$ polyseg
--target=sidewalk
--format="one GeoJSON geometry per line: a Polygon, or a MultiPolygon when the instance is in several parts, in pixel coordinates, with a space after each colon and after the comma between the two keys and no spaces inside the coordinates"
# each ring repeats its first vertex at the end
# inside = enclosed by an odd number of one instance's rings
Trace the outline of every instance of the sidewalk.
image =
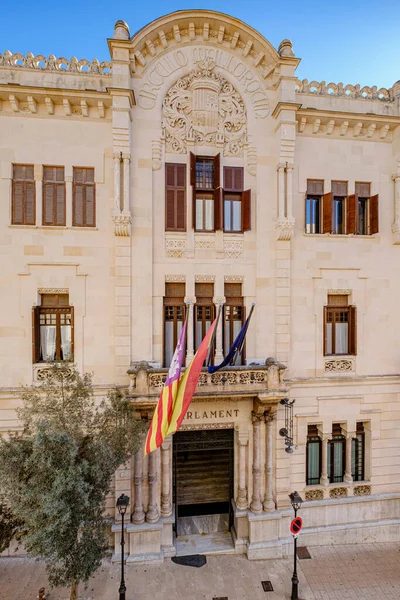
{"type": "MultiPolygon", "coordinates": [[[[198,568],[180,566],[167,559],[160,565],[126,566],[126,600],[277,600],[290,599],[293,559],[250,561],[239,555],[217,555],[207,557],[207,563],[204,567],[198,568]],[[260,582],[270,580],[275,591],[265,593],[260,582]]],[[[387,544],[318,547],[309,548],[312,559],[298,560],[299,596],[302,600],[335,600],[348,599],[400,600],[400,544],[387,544]]],[[[0,558],[0,600],[36,600],[39,587],[47,584],[43,563],[24,558],[0,558]]],[[[80,585],[80,600],[117,600],[121,567],[106,560],[86,589],[80,585]]],[[[68,600],[69,591],[57,589],[48,593],[47,600],[68,600]]]]}

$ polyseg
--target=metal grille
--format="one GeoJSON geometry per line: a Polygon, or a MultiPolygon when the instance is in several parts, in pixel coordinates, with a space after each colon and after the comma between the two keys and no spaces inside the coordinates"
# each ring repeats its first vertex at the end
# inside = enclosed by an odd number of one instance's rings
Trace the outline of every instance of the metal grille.
{"type": "Polygon", "coordinates": [[[312,558],[306,546],[302,547],[297,547],[297,556],[300,560],[305,559],[310,559],[312,558]]]}
{"type": "Polygon", "coordinates": [[[267,592],[274,591],[273,588],[271,581],[267,580],[269,581],[263,581],[261,582],[263,589],[264,592],[267,592]]]}

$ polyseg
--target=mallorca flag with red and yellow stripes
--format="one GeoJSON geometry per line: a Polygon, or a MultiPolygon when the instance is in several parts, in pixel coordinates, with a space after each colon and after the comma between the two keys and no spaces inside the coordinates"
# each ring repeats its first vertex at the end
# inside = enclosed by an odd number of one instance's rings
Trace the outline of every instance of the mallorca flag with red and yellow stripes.
{"type": "Polygon", "coordinates": [[[216,318],[209,328],[194,357],[186,369],[180,381],[174,404],[174,407],[167,434],[173,434],[179,429],[194,394],[203,364],[212,343],[213,335],[217,322],[218,318],[216,318]]]}
{"type": "Polygon", "coordinates": [[[173,413],[175,402],[178,389],[184,351],[186,330],[186,321],[184,322],[179,340],[174,353],[165,383],[163,388],[149,428],[145,444],[145,455],[160,447],[168,433],[169,426],[173,413]]]}

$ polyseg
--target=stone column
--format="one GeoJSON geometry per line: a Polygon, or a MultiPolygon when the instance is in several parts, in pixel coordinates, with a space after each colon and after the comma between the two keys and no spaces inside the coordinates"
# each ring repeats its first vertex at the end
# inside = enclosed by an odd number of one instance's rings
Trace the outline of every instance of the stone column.
{"type": "Polygon", "coordinates": [[[285,215],[284,203],[285,197],[285,187],[284,183],[285,171],[285,166],[283,163],[279,163],[278,166],[278,220],[283,220],[285,215]]]}
{"type": "Polygon", "coordinates": [[[322,434],[322,459],[320,484],[326,487],[329,483],[327,468],[328,441],[332,434],[322,434]]]}
{"type": "Polygon", "coordinates": [[[170,453],[172,438],[168,435],[161,446],[161,475],[162,479],[161,498],[161,516],[166,517],[171,515],[172,511],[171,487],[170,484],[171,479],[170,466],[170,453]]]}
{"type": "Polygon", "coordinates": [[[287,164],[286,169],[287,178],[286,181],[286,190],[287,212],[287,216],[288,220],[293,218],[293,176],[292,178],[294,166],[293,164],[287,164]]]}
{"type": "Polygon", "coordinates": [[[121,159],[121,152],[118,151],[113,153],[114,169],[114,196],[115,210],[119,213],[121,210],[121,173],[120,169],[121,159]]]}
{"type": "Polygon", "coordinates": [[[253,479],[253,491],[252,500],[250,506],[250,510],[254,513],[261,513],[263,507],[261,501],[261,469],[260,465],[261,451],[261,424],[264,420],[264,414],[259,415],[253,412],[252,411],[253,435],[253,465],[252,469],[253,479]]]}
{"type": "Polygon", "coordinates": [[[134,459],[134,513],[132,519],[133,523],[138,524],[142,524],[145,519],[145,515],[143,505],[143,448],[139,448],[141,449],[135,454],[134,459]]]}
{"type": "Polygon", "coordinates": [[[148,510],[146,514],[146,521],[150,523],[156,523],[159,519],[159,513],[157,505],[157,459],[158,449],[149,454],[149,470],[148,474],[149,490],[149,505],[148,510]]]}
{"type": "Polygon", "coordinates": [[[347,432],[346,437],[346,461],[344,477],[343,481],[350,484],[353,483],[353,479],[351,470],[352,448],[352,439],[356,436],[356,432],[347,432]]]}
{"type": "Polygon", "coordinates": [[[122,156],[124,168],[123,175],[123,213],[130,213],[130,157],[130,153],[123,153],[122,156]]]}
{"type": "Polygon", "coordinates": [[[184,301],[187,306],[187,309],[189,312],[187,327],[187,341],[186,360],[185,364],[188,365],[194,356],[194,306],[196,302],[196,297],[185,297],[184,301]]]}
{"type": "MultiPolygon", "coordinates": [[[[215,357],[214,355],[215,364],[219,364],[224,359],[223,350],[223,318],[224,316],[222,311],[217,327],[216,334],[215,357]]],[[[213,300],[216,310],[216,316],[218,312],[222,308],[226,301],[225,297],[218,298],[214,296],[213,300]]]]}
{"type": "Polygon", "coordinates": [[[249,440],[248,431],[243,431],[237,430],[237,442],[239,453],[239,462],[238,485],[237,496],[236,501],[236,505],[239,510],[247,510],[248,506],[248,497],[246,479],[246,449],[249,440]]]}
{"type": "Polygon", "coordinates": [[[266,460],[265,473],[266,477],[265,482],[265,495],[263,505],[264,511],[271,512],[275,510],[275,504],[273,498],[273,424],[276,414],[271,412],[265,415],[266,429],[266,460]]]}

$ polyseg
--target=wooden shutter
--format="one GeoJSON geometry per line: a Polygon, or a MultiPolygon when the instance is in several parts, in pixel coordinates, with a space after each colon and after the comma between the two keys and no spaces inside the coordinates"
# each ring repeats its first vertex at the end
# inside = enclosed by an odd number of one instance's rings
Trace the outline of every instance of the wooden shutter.
{"type": "Polygon", "coordinates": [[[35,225],[35,182],[26,182],[25,187],[25,224],[30,225],[35,225]]]}
{"type": "Polygon", "coordinates": [[[54,184],[50,183],[43,183],[43,214],[42,221],[43,225],[53,225],[54,223],[53,209],[54,205],[54,184]]]}
{"type": "Polygon", "coordinates": [[[324,192],[324,180],[312,180],[308,179],[307,182],[307,195],[314,196],[322,196],[324,192]]]}
{"type": "Polygon", "coordinates": [[[12,190],[12,224],[24,224],[24,183],[19,181],[13,181],[12,190]]]}
{"type": "Polygon", "coordinates": [[[362,182],[356,182],[355,185],[355,191],[356,195],[362,198],[369,198],[371,194],[370,193],[370,183],[362,182]]]}
{"type": "Polygon", "coordinates": [[[94,185],[86,185],[85,188],[85,226],[90,227],[95,226],[95,189],[94,185]]]}
{"type": "Polygon", "coordinates": [[[219,230],[223,228],[223,190],[220,186],[214,190],[214,230],[219,230]]]}
{"type": "Polygon", "coordinates": [[[220,187],[220,154],[217,154],[214,159],[214,170],[213,168],[214,176],[214,180],[213,185],[214,189],[216,189],[220,187]]]}
{"type": "Polygon", "coordinates": [[[348,346],[350,355],[357,355],[357,311],[356,306],[349,306],[349,342],[348,346]]]}
{"type": "Polygon", "coordinates": [[[347,197],[348,194],[347,187],[348,189],[347,182],[343,181],[332,181],[331,187],[331,191],[333,195],[333,196],[346,197],[347,197]]]}
{"type": "Polygon", "coordinates": [[[377,194],[370,198],[369,205],[370,219],[370,235],[378,233],[379,229],[379,195],[377,194]]]}
{"type": "Polygon", "coordinates": [[[324,305],[323,312],[323,325],[324,329],[323,348],[323,353],[325,357],[327,354],[327,319],[328,307],[324,305]]]}
{"type": "Polygon", "coordinates": [[[243,192],[244,169],[241,167],[224,167],[224,191],[243,192]]]}
{"type": "Polygon", "coordinates": [[[167,231],[186,231],[186,164],[166,163],[166,193],[165,226],[167,231]]]}
{"type": "Polygon", "coordinates": [[[332,193],[328,193],[323,195],[323,233],[331,233],[332,229],[332,193]]]}
{"type": "Polygon", "coordinates": [[[81,226],[94,227],[96,223],[96,202],[95,193],[94,172],[94,168],[79,168],[73,167],[73,226],[81,226]]]}
{"type": "Polygon", "coordinates": [[[63,226],[66,224],[65,209],[65,184],[56,184],[55,203],[55,225],[63,226]]]}
{"type": "Polygon", "coordinates": [[[191,152],[190,153],[190,185],[194,187],[195,187],[196,183],[196,159],[195,155],[191,152]]]}
{"type": "Polygon", "coordinates": [[[35,363],[39,361],[40,339],[40,307],[33,307],[32,310],[32,362],[35,363]]]}
{"type": "Polygon", "coordinates": [[[242,194],[242,218],[243,228],[242,226],[243,231],[247,231],[251,230],[251,189],[245,190],[242,194]]]}
{"type": "Polygon", "coordinates": [[[355,234],[357,230],[356,218],[356,214],[357,198],[355,194],[353,194],[347,197],[347,208],[346,229],[346,233],[351,234],[355,234]]]}
{"type": "Polygon", "coordinates": [[[84,208],[84,186],[79,184],[73,184],[73,226],[83,226],[84,222],[84,216],[83,212],[84,208]]]}

